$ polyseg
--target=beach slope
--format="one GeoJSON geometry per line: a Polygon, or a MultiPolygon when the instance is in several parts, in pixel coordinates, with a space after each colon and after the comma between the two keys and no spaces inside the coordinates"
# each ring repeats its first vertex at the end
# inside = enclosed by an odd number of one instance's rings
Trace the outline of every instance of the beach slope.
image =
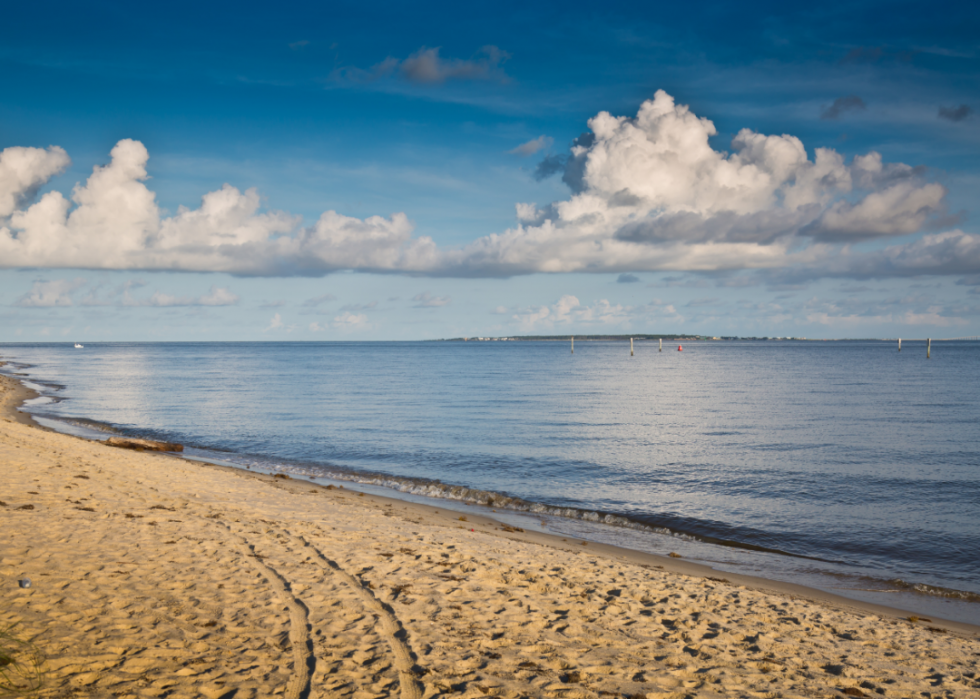
{"type": "Polygon", "coordinates": [[[168,455],[127,451],[44,430],[13,419],[16,382],[0,376],[0,528],[0,628],[36,649],[44,682],[39,696],[144,697],[488,697],[980,697],[980,641],[971,627],[916,620],[823,602],[776,589],[759,590],[731,576],[704,575],[651,556],[629,556],[607,547],[515,530],[495,521],[299,481],[192,462],[168,455]]]}

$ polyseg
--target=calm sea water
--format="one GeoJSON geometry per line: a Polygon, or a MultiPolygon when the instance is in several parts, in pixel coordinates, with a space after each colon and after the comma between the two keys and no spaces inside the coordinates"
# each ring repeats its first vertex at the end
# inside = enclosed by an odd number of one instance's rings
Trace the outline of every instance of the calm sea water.
{"type": "Polygon", "coordinates": [[[927,361],[924,343],[906,341],[900,354],[892,342],[726,342],[685,344],[683,353],[672,343],[638,342],[632,358],[627,343],[578,342],[573,356],[566,343],[544,342],[90,344],[78,351],[69,344],[0,345],[3,371],[23,373],[47,395],[30,408],[72,430],[93,420],[125,433],[181,442],[192,447],[188,453],[250,466],[388,487],[410,496],[436,497],[531,518],[536,527],[660,553],[674,551],[722,569],[793,580],[861,598],[980,623],[980,342],[936,342],[927,361]]]}

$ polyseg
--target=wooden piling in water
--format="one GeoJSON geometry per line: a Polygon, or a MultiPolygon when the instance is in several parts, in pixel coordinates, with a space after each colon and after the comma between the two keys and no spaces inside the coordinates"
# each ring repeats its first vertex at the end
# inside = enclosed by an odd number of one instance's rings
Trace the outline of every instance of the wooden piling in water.
{"type": "Polygon", "coordinates": [[[574,338],[572,335],[571,340],[571,354],[574,354],[574,338]]]}
{"type": "Polygon", "coordinates": [[[663,338],[659,339],[659,347],[658,351],[661,352],[662,352],[662,339],[663,338]]]}
{"type": "Polygon", "coordinates": [[[630,357],[634,356],[633,338],[630,338],[630,357]]]}
{"type": "Polygon", "coordinates": [[[901,352],[901,338],[899,338],[898,341],[898,351],[901,352]]]}
{"type": "Polygon", "coordinates": [[[927,359],[931,359],[931,339],[930,337],[927,341],[927,359]]]}

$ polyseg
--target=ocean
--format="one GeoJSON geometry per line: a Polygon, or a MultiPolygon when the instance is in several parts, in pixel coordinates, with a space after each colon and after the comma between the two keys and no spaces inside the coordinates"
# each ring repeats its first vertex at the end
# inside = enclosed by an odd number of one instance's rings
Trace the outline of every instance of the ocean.
{"type": "Polygon", "coordinates": [[[850,597],[980,624],[980,342],[934,342],[929,360],[924,342],[857,341],[739,341],[664,343],[637,341],[631,358],[628,342],[576,342],[574,355],[567,342],[468,342],[395,343],[92,343],[79,350],[69,343],[0,345],[1,372],[17,375],[42,394],[28,408],[45,425],[99,439],[111,432],[181,442],[188,456],[271,472],[284,472],[467,511],[475,510],[532,528],[663,554],[674,552],[718,569],[802,583],[850,597]]]}

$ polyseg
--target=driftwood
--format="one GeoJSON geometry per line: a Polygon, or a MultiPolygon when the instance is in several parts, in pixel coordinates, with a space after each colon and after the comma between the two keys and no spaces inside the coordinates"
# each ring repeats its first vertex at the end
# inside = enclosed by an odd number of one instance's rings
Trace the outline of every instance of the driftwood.
{"type": "Polygon", "coordinates": [[[183,452],[183,445],[174,443],[169,443],[143,439],[116,437],[111,437],[104,442],[106,445],[140,451],[183,452]]]}

